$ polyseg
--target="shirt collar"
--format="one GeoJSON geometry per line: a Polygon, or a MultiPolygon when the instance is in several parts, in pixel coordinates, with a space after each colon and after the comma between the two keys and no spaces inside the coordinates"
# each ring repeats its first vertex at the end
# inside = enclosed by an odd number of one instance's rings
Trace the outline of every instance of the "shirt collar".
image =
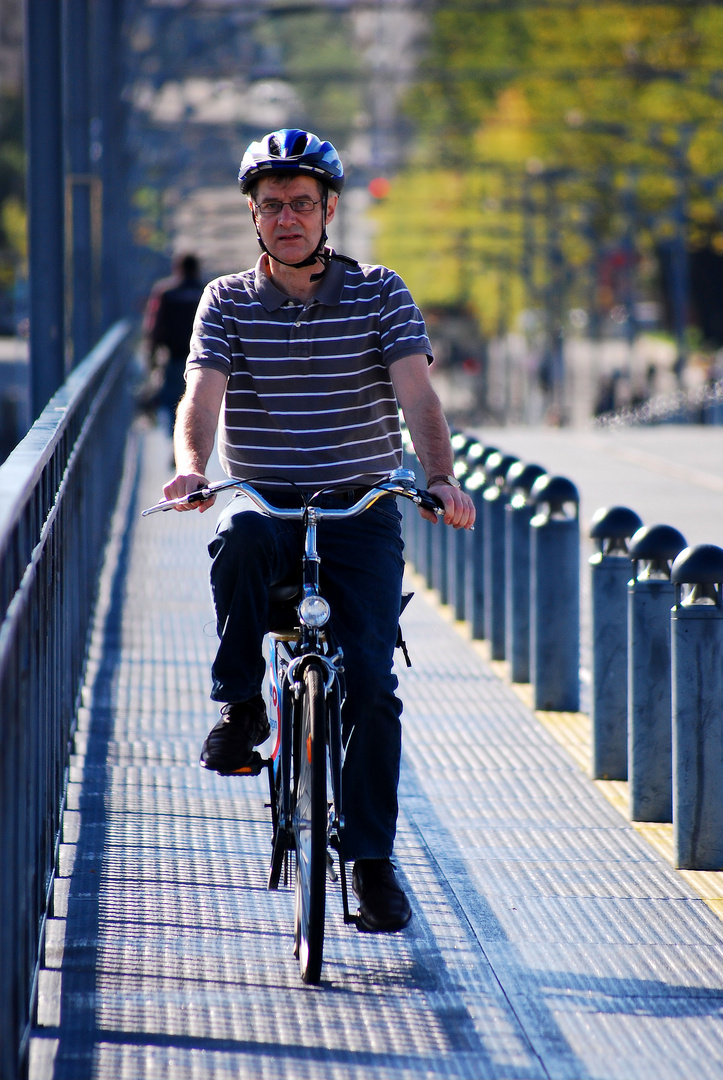
{"type": "MultiPolygon", "coordinates": [[[[333,259],[329,263],[322,279],[314,296],[313,300],[326,306],[334,306],[340,302],[346,274],[346,268],[343,262],[333,259]]],[[[268,312],[274,312],[284,305],[289,299],[287,295],[275,286],[264,267],[265,255],[262,254],[256,264],[254,273],[255,277],[255,289],[261,303],[268,312]]],[[[331,255],[334,249],[326,248],[327,253],[331,255]]]]}

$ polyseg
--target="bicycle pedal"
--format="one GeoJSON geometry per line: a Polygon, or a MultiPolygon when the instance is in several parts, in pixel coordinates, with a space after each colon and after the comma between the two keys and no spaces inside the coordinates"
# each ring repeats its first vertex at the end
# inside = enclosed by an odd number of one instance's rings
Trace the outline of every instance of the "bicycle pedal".
{"type": "Polygon", "coordinates": [[[235,770],[227,775],[234,776],[258,776],[266,766],[266,762],[257,751],[254,751],[251,761],[246,765],[239,769],[235,770]]]}

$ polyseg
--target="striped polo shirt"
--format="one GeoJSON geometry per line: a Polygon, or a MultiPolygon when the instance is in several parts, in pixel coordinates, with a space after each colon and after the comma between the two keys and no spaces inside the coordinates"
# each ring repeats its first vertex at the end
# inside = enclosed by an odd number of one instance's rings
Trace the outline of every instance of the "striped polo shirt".
{"type": "Polygon", "coordinates": [[[219,427],[218,450],[223,469],[239,479],[285,478],[307,490],[338,483],[370,483],[401,465],[401,442],[397,403],[388,369],[395,360],[414,354],[426,354],[431,359],[431,347],[421,315],[400,277],[388,268],[332,259],[311,301],[293,300],[276,288],[265,272],[263,255],[254,269],[216,279],[206,287],[197,312],[187,368],[207,367],[222,371],[228,380],[219,427]]]}

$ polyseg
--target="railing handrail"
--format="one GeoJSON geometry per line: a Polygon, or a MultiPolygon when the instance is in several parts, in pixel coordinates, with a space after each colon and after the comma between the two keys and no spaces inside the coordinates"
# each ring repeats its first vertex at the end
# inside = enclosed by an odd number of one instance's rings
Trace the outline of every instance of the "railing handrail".
{"type": "Polygon", "coordinates": [[[29,430],[0,466],[0,560],[2,560],[11,531],[16,525],[24,508],[74,413],[92,383],[131,331],[133,321],[126,319],[113,325],[86,357],[70,374],[29,430]]]}
{"type": "Polygon", "coordinates": [[[667,394],[657,395],[638,405],[623,407],[617,410],[603,413],[594,419],[593,426],[599,429],[607,429],[658,424],[678,421],[687,414],[698,413],[703,409],[723,405],[723,379],[687,389],[677,389],[667,394]]]}

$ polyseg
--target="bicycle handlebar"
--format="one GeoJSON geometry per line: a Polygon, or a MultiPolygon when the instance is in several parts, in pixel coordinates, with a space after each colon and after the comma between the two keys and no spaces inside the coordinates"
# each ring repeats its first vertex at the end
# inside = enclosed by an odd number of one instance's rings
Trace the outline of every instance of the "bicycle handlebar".
{"type": "MultiPolygon", "coordinates": [[[[411,478],[413,474],[404,475],[406,470],[399,470],[387,479],[374,485],[353,504],[345,508],[333,508],[314,506],[313,495],[307,504],[299,508],[280,508],[272,505],[247,481],[231,479],[215,483],[175,499],[162,501],[142,511],[142,517],[159,512],[165,512],[179,506],[205,501],[221,491],[235,487],[245,494],[261,509],[272,517],[284,520],[302,520],[309,511],[313,509],[318,520],[350,518],[363,512],[387,492],[407,498],[422,508],[433,512],[440,516],[444,513],[443,504],[435,495],[414,485],[411,478]]],[[[333,494],[333,488],[322,490],[316,494],[333,494]]]]}

